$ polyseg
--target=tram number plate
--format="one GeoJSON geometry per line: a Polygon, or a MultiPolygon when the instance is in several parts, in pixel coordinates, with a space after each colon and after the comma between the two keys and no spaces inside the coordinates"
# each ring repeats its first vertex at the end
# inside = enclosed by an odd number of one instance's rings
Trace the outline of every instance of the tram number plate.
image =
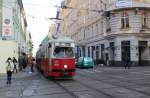
{"type": "Polygon", "coordinates": [[[63,73],[64,76],[67,76],[68,74],[65,70],[63,73]]]}

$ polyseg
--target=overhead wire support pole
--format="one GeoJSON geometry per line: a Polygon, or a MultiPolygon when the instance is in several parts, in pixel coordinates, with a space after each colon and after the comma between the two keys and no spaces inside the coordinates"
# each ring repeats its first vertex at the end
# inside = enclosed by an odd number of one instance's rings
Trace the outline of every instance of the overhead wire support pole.
{"type": "Polygon", "coordinates": [[[47,18],[50,19],[61,20],[63,19],[60,18],[47,18]]]}

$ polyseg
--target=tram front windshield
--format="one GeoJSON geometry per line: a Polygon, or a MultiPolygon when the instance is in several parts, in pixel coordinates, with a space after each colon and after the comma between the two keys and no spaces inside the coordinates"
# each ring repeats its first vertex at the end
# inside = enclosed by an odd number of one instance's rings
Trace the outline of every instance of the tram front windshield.
{"type": "Polygon", "coordinates": [[[73,50],[75,50],[71,47],[56,47],[54,50],[54,56],[58,58],[67,58],[74,57],[74,53],[73,50]]]}

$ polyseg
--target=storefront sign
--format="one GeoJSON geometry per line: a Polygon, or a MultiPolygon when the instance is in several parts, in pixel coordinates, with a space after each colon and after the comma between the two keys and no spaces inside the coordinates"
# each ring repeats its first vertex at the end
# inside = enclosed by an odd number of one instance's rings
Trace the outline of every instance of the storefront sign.
{"type": "Polygon", "coordinates": [[[116,7],[119,8],[132,7],[132,0],[116,0],[116,7]]]}

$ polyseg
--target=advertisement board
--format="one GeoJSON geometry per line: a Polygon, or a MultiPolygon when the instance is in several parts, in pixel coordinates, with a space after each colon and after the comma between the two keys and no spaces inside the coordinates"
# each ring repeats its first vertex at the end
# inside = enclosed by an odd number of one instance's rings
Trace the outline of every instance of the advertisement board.
{"type": "Polygon", "coordinates": [[[128,7],[132,7],[132,0],[116,0],[116,8],[123,8],[128,7]]]}
{"type": "Polygon", "coordinates": [[[10,19],[6,18],[5,18],[3,22],[3,31],[2,36],[9,37],[7,36],[12,36],[12,28],[10,19]]]}

